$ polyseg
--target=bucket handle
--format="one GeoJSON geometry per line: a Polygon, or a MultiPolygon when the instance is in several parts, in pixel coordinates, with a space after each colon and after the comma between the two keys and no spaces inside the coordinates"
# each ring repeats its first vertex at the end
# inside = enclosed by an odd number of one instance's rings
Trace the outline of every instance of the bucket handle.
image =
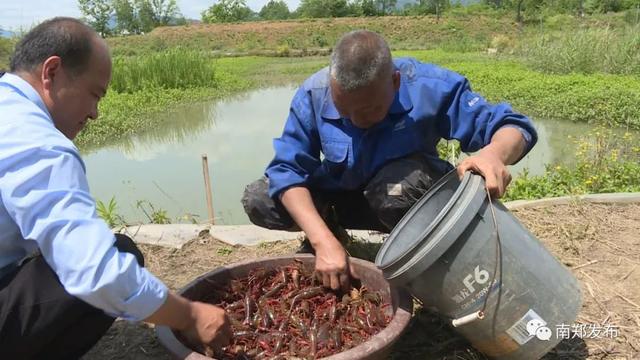
{"type": "Polygon", "coordinates": [[[482,320],[484,317],[484,312],[482,311],[478,311],[452,320],[452,325],[453,327],[457,327],[462,326],[477,320],[482,320]]]}
{"type": "MultiPolygon", "coordinates": [[[[500,271],[502,270],[500,261],[502,256],[501,249],[501,241],[498,226],[497,219],[489,190],[485,184],[485,189],[490,207],[496,234],[496,258],[493,275],[491,280],[489,283],[489,289],[491,289],[497,275],[498,266],[500,263],[500,271]]],[[[487,291],[481,310],[474,312],[452,320],[451,323],[453,327],[459,327],[475,321],[484,319],[485,312],[491,291],[487,291]]]]}

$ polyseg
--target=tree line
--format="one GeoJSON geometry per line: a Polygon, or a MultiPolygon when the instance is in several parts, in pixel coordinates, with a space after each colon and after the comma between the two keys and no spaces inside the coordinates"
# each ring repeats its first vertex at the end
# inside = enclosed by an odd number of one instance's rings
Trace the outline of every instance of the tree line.
{"type": "Polygon", "coordinates": [[[630,10],[640,11],[640,0],[483,0],[483,2],[497,9],[506,9],[515,11],[516,18],[519,22],[523,22],[527,18],[537,18],[559,14],[569,14],[583,16],[586,14],[591,14],[615,12],[630,10]]]}
{"type": "Polygon", "coordinates": [[[78,0],[78,6],[86,21],[98,32],[103,36],[115,34],[139,34],[149,32],[154,28],[159,26],[176,25],[182,25],[186,24],[186,20],[180,12],[175,0],[78,0]]]}
{"type": "MultiPolygon", "coordinates": [[[[439,16],[454,7],[470,6],[489,7],[512,14],[519,22],[557,14],[569,14],[583,16],[587,14],[615,12],[629,10],[640,12],[640,0],[466,0],[463,5],[462,0],[412,0],[399,7],[398,0],[302,0],[298,8],[291,11],[284,0],[270,0],[257,13],[249,8],[245,0],[218,0],[200,14],[203,23],[218,23],[263,20],[282,20],[300,18],[321,18],[359,16],[420,15],[434,14],[439,16]]],[[[186,24],[187,21],[180,12],[175,0],[79,0],[79,7],[87,22],[104,36],[115,34],[136,34],[145,33],[158,26],[186,24]]]]}

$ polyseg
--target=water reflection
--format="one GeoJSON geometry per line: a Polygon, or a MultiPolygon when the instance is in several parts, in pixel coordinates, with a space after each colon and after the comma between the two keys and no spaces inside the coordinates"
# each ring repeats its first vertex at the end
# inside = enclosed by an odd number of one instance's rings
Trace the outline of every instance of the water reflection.
{"type": "Polygon", "coordinates": [[[575,145],[569,138],[570,134],[574,138],[589,133],[587,132],[594,127],[588,124],[559,120],[535,119],[534,123],[538,133],[538,142],[531,152],[517,164],[511,167],[510,171],[514,176],[520,174],[524,169],[528,169],[529,173],[533,175],[539,175],[544,173],[546,164],[560,162],[565,163],[573,160],[575,153],[575,145]]]}
{"type": "Polygon", "coordinates": [[[161,118],[156,127],[150,129],[136,136],[130,138],[126,138],[117,143],[116,148],[120,150],[127,159],[142,161],[155,158],[159,154],[164,152],[170,147],[177,146],[181,146],[188,142],[194,134],[209,131],[215,127],[216,111],[216,104],[212,102],[204,102],[180,107],[168,113],[156,115],[161,118]]]}
{"type": "MultiPolygon", "coordinates": [[[[289,109],[289,104],[295,91],[294,86],[254,91],[225,101],[204,103],[182,107],[161,115],[162,119],[157,127],[145,133],[98,150],[85,156],[89,180],[92,192],[96,198],[105,201],[115,196],[119,206],[119,212],[129,221],[145,220],[144,215],[136,206],[137,200],[148,200],[155,206],[166,210],[173,218],[188,213],[197,214],[201,220],[207,218],[201,155],[208,154],[213,191],[214,207],[219,223],[240,224],[249,222],[241,208],[240,199],[245,185],[262,175],[264,168],[273,156],[272,139],[280,134],[289,109]]],[[[539,142],[530,154],[511,170],[513,174],[518,174],[525,166],[533,174],[542,174],[545,164],[563,159],[572,161],[575,146],[567,140],[568,136],[585,134],[592,126],[564,121],[536,120],[535,124],[539,132],[539,142]]]]}
{"type": "Polygon", "coordinates": [[[272,157],[272,139],[279,135],[288,112],[288,105],[296,88],[284,87],[257,91],[216,103],[199,104],[163,115],[162,125],[140,135],[90,154],[85,157],[90,185],[95,198],[105,201],[115,195],[121,212],[128,221],[144,220],[144,215],[135,206],[137,200],[148,200],[156,206],[167,210],[174,217],[190,212],[206,218],[206,206],[201,159],[202,154],[208,155],[213,190],[214,208],[221,223],[246,223],[246,218],[241,208],[240,197],[245,185],[262,175],[265,166],[272,157]]]}

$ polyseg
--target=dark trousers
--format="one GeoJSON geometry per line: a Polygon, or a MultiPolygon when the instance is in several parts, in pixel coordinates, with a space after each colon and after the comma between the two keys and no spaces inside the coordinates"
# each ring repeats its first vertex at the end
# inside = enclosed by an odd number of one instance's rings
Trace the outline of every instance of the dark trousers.
{"type": "MultiPolygon", "coordinates": [[[[425,194],[435,181],[444,175],[431,169],[424,157],[420,155],[413,155],[408,157],[394,160],[383,166],[363,188],[349,191],[329,191],[316,188],[309,188],[316,208],[325,221],[336,222],[343,228],[389,232],[420,197],[425,194]]],[[[246,187],[242,200],[244,208],[251,222],[262,227],[278,230],[298,230],[296,225],[280,201],[270,198],[268,194],[268,178],[262,177],[246,187]]]]}
{"type": "MultiPolygon", "coordinates": [[[[106,332],[115,320],[100,310],[67,293],[51,268],[41,256],[36,256],[23,263],[20,267],[0,280],[0,359],[77,359],[90,350],[106,332]]],[[[122,252],[128,252],[135,255],[140,265],[145,266],[142,254],[130,238],[121,234],[116,234],[115,246],[122,252]]]]}

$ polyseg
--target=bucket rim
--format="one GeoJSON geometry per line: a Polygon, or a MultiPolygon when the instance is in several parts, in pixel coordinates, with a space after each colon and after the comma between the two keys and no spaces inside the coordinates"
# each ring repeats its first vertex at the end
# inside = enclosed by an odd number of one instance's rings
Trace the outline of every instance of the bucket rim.
{"type": "MultiPolygon", "coordinates": [[[[410,255],[422,245],[422,241],[417,241],[396,257],[383,263],[384,256],[392,245],[391,245],[395,239],[404,227],[423,206],[446,184],[455,176],[457,176],[457,170],[453,169],[439,179],[410,209],[395,226],[377,253],[375,261],[376,266],[381,270],[385,270],[393,267],[410,255]]],[[[449,213],[466,188],[471,178],[471,172],[465,172],[465,173],[454,193],[434,219],[430,221],[423,231],[420,233],[419,238],[424,239],[430,235],[449,213]]]]}
{"type": "Polygon", "coordinates": [[[430,232],[423,232],[417,245],[397,258],[392,265],[382,269],[386,279],[399,285],[412,281],[411,274],[421,273],[431,266],[447,251],[456,243],[486,201],[486,195],[483,176],[468,172],[468,181],[460,183],[457,190],[446,205],[452,205],[445,211],[441,211],[442,216],[435,217],[429,225],[430,232]]]}

